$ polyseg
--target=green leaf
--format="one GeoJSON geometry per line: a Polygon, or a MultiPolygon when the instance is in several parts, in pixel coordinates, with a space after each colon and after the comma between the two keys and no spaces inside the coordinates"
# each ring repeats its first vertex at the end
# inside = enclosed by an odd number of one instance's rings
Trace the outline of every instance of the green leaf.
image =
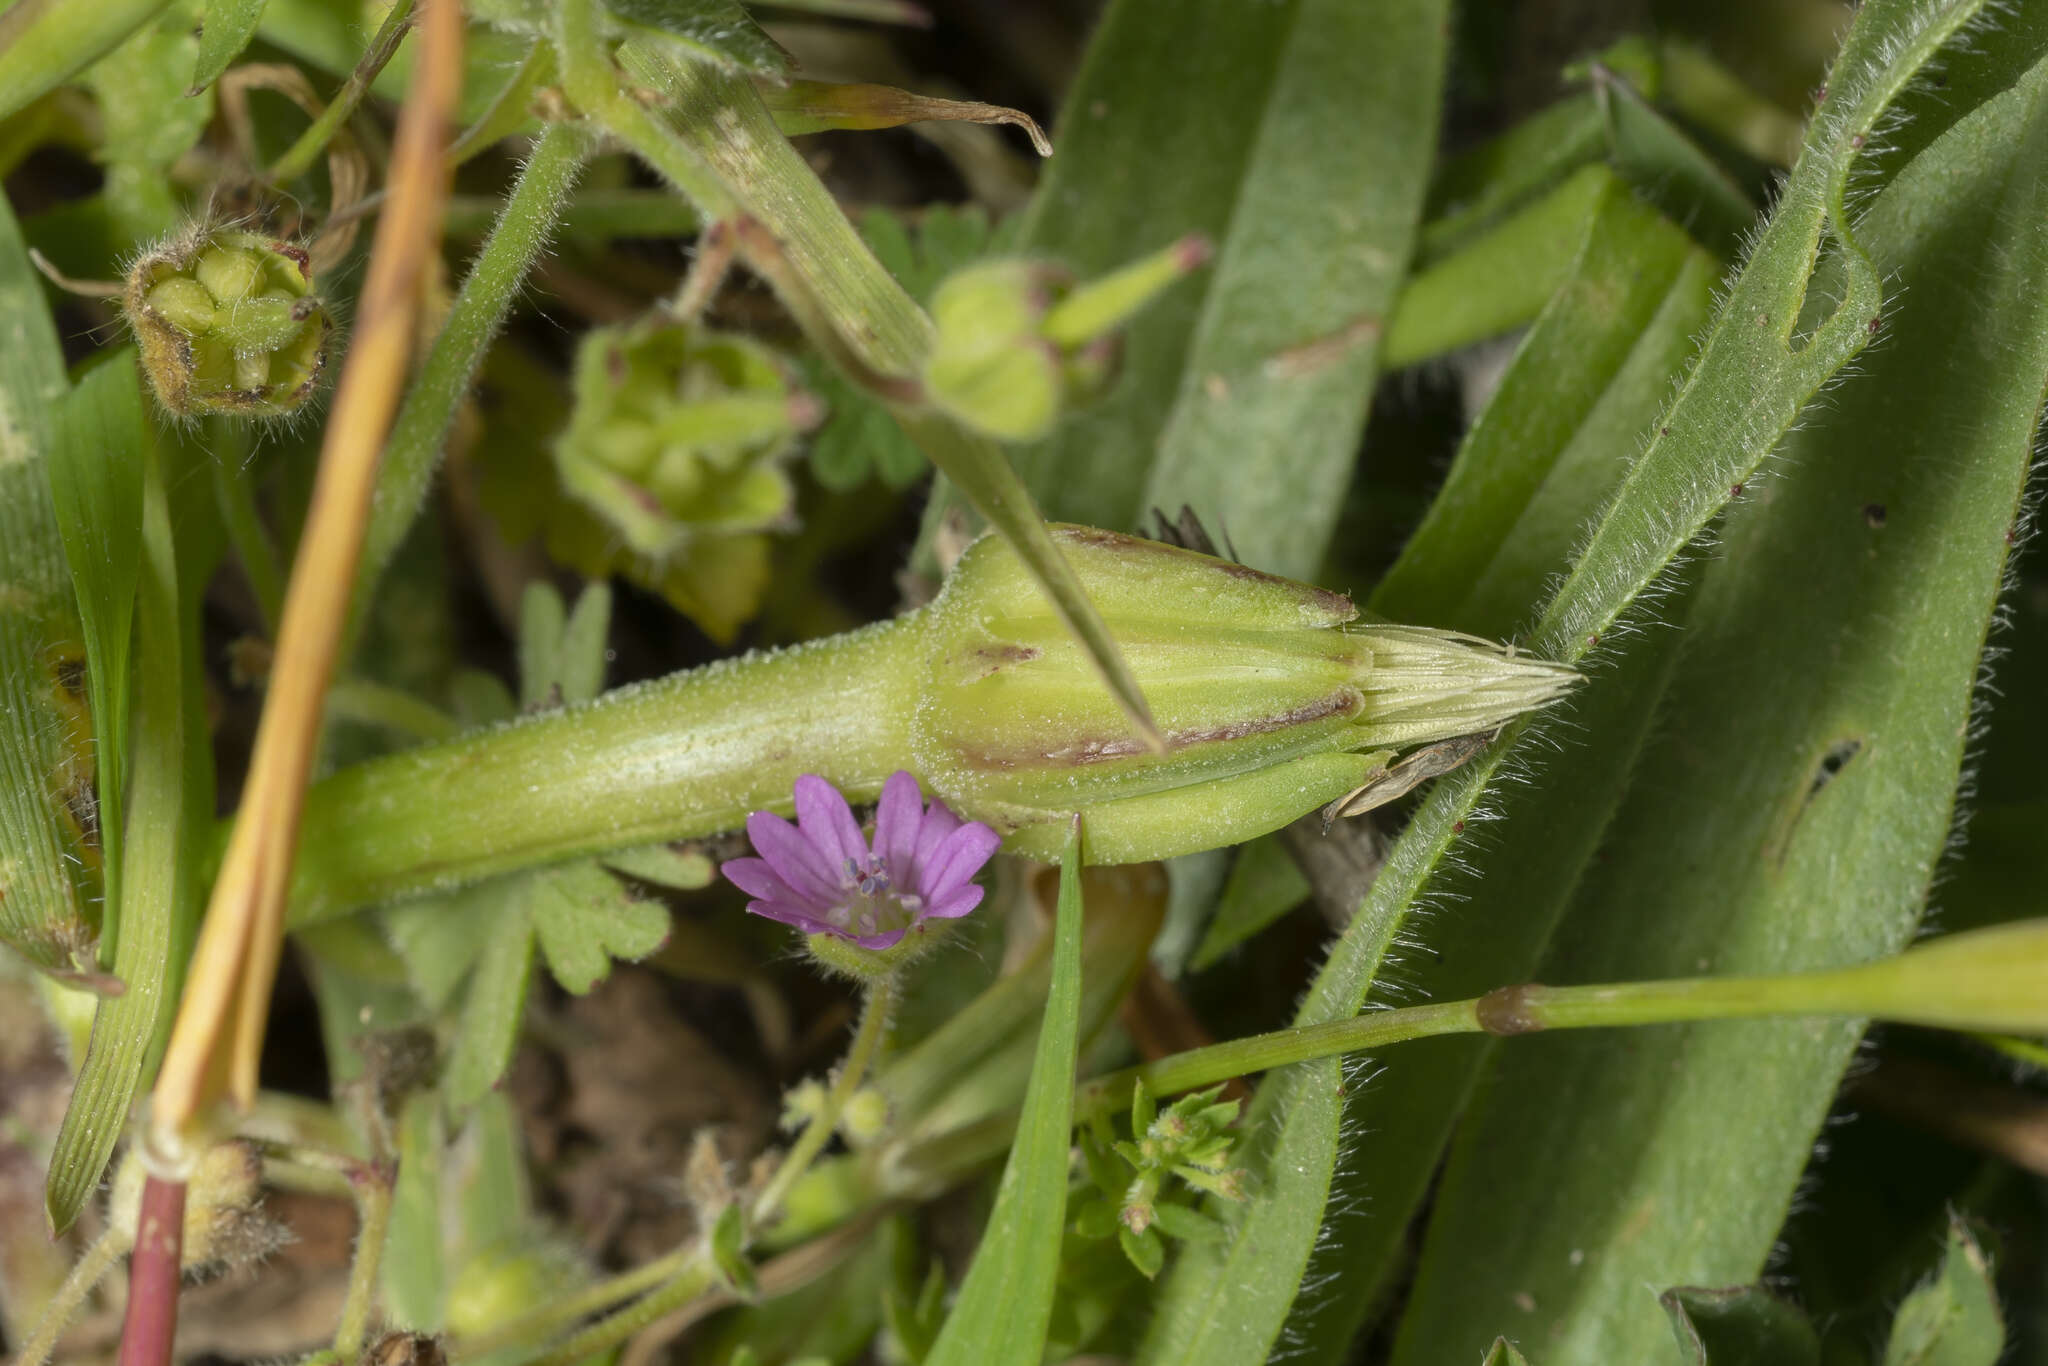
{"type": "Polygon", "coordinates": [[[390,1224],[379,1272],[383,1308],[393,1325],[424,1333],[438,1333],[444,1329],[449,1271],[443,1258],[442,1173],[446,1136],[442,1108],[435,1093],[422,1090],[407,1097],[398,1119],[398,1167],[390,1214],[390,1224]]]}
{"type": "Polygon", "coordinates": [[[51,411],[67,387],[59,342],[18,225],[8,205],[0,204],[0,312],[15,329],[0,353],[0,574],[0,865],[8,869],[0,903],[0,939],[46,972],[91,972],[94,934],[68,870],[81,832],[75,815],[92,767],[85,734],[84,641],[45,470],[51,439],[51,411]]]}
{"type": "MultiPolygon", "coordinates": [[[[1867,344],[1881,293],[1879,273],[1860,252],[1846,249],[1837,310],[1791,347],[1813,260],[1831,215],[1839,227],[1850,167],[1889,102],[1968,14],[1951,8],[1932,15],[1900,0],[1863,5],[1830,85],[1829,111],[1809,136],[1808,154],[1785,185],[1775,214],[1707,339],[1698,364],[1582,547],[1546,612],[1533,644],[1540,652],[1575,663],[1593,649],[1761,464],[1821,384],[1867,344]]],[[[1145,1362],[1237,1362],[1270,1350],[1303,1275],[1324,1214],[1343,1108],[1339,1066],[1331,1062],[1292,1067],[1262,1086],[1251,1120],[1263,1158],[1259,1191],[1223,1250],[1191,1250],[1175,1271],[1139,1358],[1145,1362]]],[[[1300,1025],[1347,1018],[1364,1005],[1385,958],[1419,899],[1436,880],[1513,745],[1504,741],[1437,785],[1422,803],[1295,1018],[1300,1025]]],[[[1467,1311],[1457,1331],[1479,1353],[1471,1332],[1481,1317],[1467,1311]]]]}
{"type": "MultiPolygon", "coordinates": [[[[140,493],[134,537],[142,546],[131,591],[138,607],[136,668],[147,684],[134,692],[132,760],[126,802],[130,830],[121,847],[118,915],[122,929],[111,965],[125,990],[97,1004],[91,1040],[50,1159],[45,1203],[52,1229],[66,1229],[96,1190],[175,1005],[177,982],[199,916],[199,862],[205,853],[212,799],[199,660],[199,583],[210,567],[194,556],[182,564],[173,537],[172,483],[143,419],[132,361],[106,366],[114,378],[97,385],[90,376],[66,403],[93,395],[107,405],[94,433],[136,466],[140,493]]],[[[187,481],[199,473],[187,462],[174,472],[187,481]]]]}
{"type": "Polygon", "coordinates": [[[0,119],[7,118],[76,75],[166,8],[172,0],[96,0],[92,3],[39,3],[35,0],[20,0],[0,16],[0,119]]]}
{"type": "Polygon", "coordinates": [[[1187,967],[1190,973],[1198,973],[1308,899],[1309,882],[1277,836],[1265,836],[1240,849],[1218,904],[1187,967]]]}
{"type": "Polygon", "coordinates": [[[1076,816],[1062,856],[1054,940],[1052,981],[1021,1117],[990,1216],[958,1296],[925,1363],[929,1366],[1037,1366],[1043,1354],[1053,1308],[1068,1189],[1074,1070],[1077,1062],[1082,968],[1081,822],[1076,816]]]}
{"type": "Polygon", "coordinates": [[[1529,1366],[1528,1359],[1506,1337],[1497,1337],[1487,1351],[1480,1366],[1529,1366]]]}
{"type": "Polygon", "coordinates": [[[413,899],[388,908],[381,913],[385,931],[404,963],[406,976],[421,1002],[436,1013],[447,1008],[489,942],[504,933],[505,890],[502,882],[490,882],[443,895],[413,899]]]}
{"type": "Polygon", "coordinates": [[[469,985],[441,1089],[448,1107],[458,1114],[471,1107],[494,1087],[511,1062],[526,1001],[533,957],[533,936],[518,907],[501,902],[499,916],[515,923],[499,925],[487,938],[469,985]]]}
{"type": "Polygon", "coordinates": [[[1911,1292],[1899,1306],[1882,1359],[1884,1366],[1995,1366],[2005,1347],[2005,1332],[1989,1261],[1961,1219],[1952,1218],[1942,1262],[1932,1277],[1911,1292]]]}
{"type": "Polygon", "coordinates": [[[262,19],[267,0],[208,0],[188,93],[196,94],[213,84],[253,38],[262,19]]]}
{"type": "Polygon", "coordinates": [[[177,0],[87,70],[83,78],[96,97],[103,129],[96,158],[106,171],[102,195],[121,256],[181,226],[187,214],[171,172],[173,165],[196,145],[215,112],[212,92],[188,97],[184,78],[200,45],[192,34],[198,7],[196,0],[177,0]]]}
{"type": "Polygon", "coordinates": [[[739,0],[604,0],[612,13],[680,41],[692,54],[759,75],[780,77],[791,64],[787,53],[756,23],[739,0]]]}
{"type": "Polygon", "coordinates": [[[1659,1298],[1687,1366],[1819,1366],[1821,1345],[1814,1329],[1802,1312],[1760,1287],[1705,1289],[1680,1287],[1665,1292],[1659,1298]]]}
{"type": "Polygon", "coordinates": [[[534,873],[521,887],[533,928],[552,975],[570,993],[582,995],[608,974],[613,958],[640,959],[663,944],[668,932],[669,916],[661,905],[632,898],[614,877],[593,862],[582,862],[534,873]]]}
{"type": "MultiPolygon", "coordinates": [[[[58,407],[47,471],[51,497],[85,637],[88,693],[93,728],[101,841],[107,868],[118,869],[123,824],[129,714],[134,692],[130,668],[142,534],[144,445],[148,440],[134,352],[126,349],[86,375],[58,407]]],[[[109,961],[118,950],[119,876],[107,877],[108,903],[116,913],[104,916],[101,953],[109,961]]]]}
{"type": "MultiPolygon", "coordinates": [[[[1858,223],[1858,235],[1898,293],[1891,338],[1784,445],[1785,473],[1729,511],[1719,556],[1702,570],[1679,668],[1661,705],[1663,732],[1644,752],[1595,866],[1587,868],[1540,978],[1577,981],[1791,970],[1882,957],[1910,940],[1947,834],[1983,643],[1992,620],[2048,375],[2048,205],[2033,166],[2048,150],[2048,64],[1957,123],[1877,196],[1858,223]],[[1938,468],[1913,452],[1940,449],[1938,468]]],[[[1643,1283],[1739,1283],[1759,1276],[1860,1029],[1849,1023],[1705,1025],[1629,1036],[1589,1034],[1502,1053],[1475,1100],[1443,1180],[1395,1361],[1424,1361],[1476,1341],[1470,1318],[1526,1295],[1538,1305],[1530,1329],[1571,1359],[1669,1360],[1668,1336],[1641,1302],[1643,1283]]],[[[1902,14],[1865,6],[1849,63],[1902,14]]],[[[1726,326],[1744,317],[1740,285],[1726,326]]]]}

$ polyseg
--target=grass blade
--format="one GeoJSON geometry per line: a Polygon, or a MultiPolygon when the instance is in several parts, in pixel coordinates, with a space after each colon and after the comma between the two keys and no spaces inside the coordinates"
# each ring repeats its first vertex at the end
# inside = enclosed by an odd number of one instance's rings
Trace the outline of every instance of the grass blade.
{"type": "Polygon", "coordinates": [[[1064,1232],[1081,987],[1081,823],[1076,817],[1062,857],[1051,985],[1019,1128],[977,1253],[925,1366],[1036,1366],[1044,1353],[1064,1232]]]}
{"type": "Polygon", "coordinates": [[[82,741],[82,696],[73,684],[83,663],[84,644],[44,467],[50,441],[50,412],[66,387],[61,349],[17,223],[8,205],[0,202],[0,311],[13,330],[0,352],[0,519],[0,866],[9,869],[0,894],[0,938],[46,972],[92,972],[95,928],[88,920],[67,866],[81,832],[73,812],[75,798],[89,795],[90,753],[82,741]]]}
{"type": "MultiPolygon", "coordinates": [[[[1795,970],[1883,956],[1911,939],[1946,840],[1984,641],[1993,621],[2048,377],[2048,191],[2034,171],[2048,148],[2048,63],[2016,90],[1981,107],[1898,175],[1858,223],[1859,236],[1900,289],[1895,336],[1788,442],[1789,473],[1729,515],[1725,554],[1704,570],[1679,671],[1665,700],[1667,730],[1648,751],[1606,842],[1607,860],[1587,876],[1542,973],[1556,981],[1693,971],[1705,959],[1716,973],[1795,970]]],[[[1570,1359],[1668,1360],[1666,1329],[1640,1292],[1644,1284],[1743,1284],[1760,1275],[1860,1029],[1853,1020],[1825,1026],[1747,1024],[1661,1031],[1629,1042],[1593,1034],[1516,1056],[1488,1079],[1443,1183],[1396,1362],[1436,1361],[1461,1349],[1474,1310],[1505,1313],[1518,1295],[1537,1304],[1514,1322],[1570,1359]],[[1485,1149],[1512,1134],[1512,1164],[1485,1149]]]]}
{"type": "Polygon", "coordinates": [[[1354,0],[1303,0],[1297,4],[1187,355],[1137,509],[1190,506],[1213,526],[1224,526],[1244,562],[1293,577],[1314,576],[1348,487],[1379,364],[1382,336],[1412,253],[1436,144],[1449,8],[1445,0],[1360,5],[1354,0]]]}
{"type": "MultiPolygon", "coordinates": [[[[1721,509],[1733,487],[1752,476],[1823,382],[1868,343],[1881,295],[1878,273],[1858,249],[1846,249],[1841,303],[1796,351],[1791,346],[1815,256],[1829,220],[1844,234],[1843,200],[1852,163],[1888,104],[1978,6],[1963,4],[1931,7],[1895,0],[1862,7],[1830,84],[1830,111],[1809,135],[1808,148],[1693,370],[1649,445],[1627,474],[1544,617],[1537,648],[1567,662],[1581,661],[1721,509]]],[[[1253,1107],[1267,1180],[1226,1244],[1183,1258],[1138,1358],[1144,1363],[1258,1360],[1276,1342],[1321,1225],[1337,1150],[1343,1100],[1337,1064],[1317,1062],[1268,1080],[1253,1107]]],[[[1443,868],[1513,745],[1499,744],[1433,789],[1398,842],[1350,930],[1340,939],[1295,1019],[1305,1025],[1348,1016],[1362,1008],[1392,942],[1443,868]]]]}
{"type": "Polygon", "coordinates": [[[104,962],[118,955],[120,895],[119,886],[129,714],[133,691],[130,661],[143,528],[143,444],[147,438],[135,352],[126,350],[87,374],[59,406],[47,471],[54,510],[84,635],[97,776],[97,796],[105,878],[101,952],[104,962]]]}

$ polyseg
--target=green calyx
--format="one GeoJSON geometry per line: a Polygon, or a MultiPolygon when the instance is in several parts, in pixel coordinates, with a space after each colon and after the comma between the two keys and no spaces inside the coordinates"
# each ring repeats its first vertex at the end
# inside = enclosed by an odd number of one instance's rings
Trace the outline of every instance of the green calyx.
{"type": "Polygon", "coordinates": [[[795,493],[782,466],[799,436],[822,416],[815,400],[795,387],[789,369],[772,351],[749,339],[652,317],[629,325],[593,329],[577,352],[574,414],[554,449],[564,487],[620,531],[633,551],[659,560],[675,554],[699,534],[762,531],[789,522],[795,493]]]}
{"type": "Polygon", "coordinates": [[[1340,595],[1176,547],[1084,527],[1060,526],[1053,533],[1130,660],[1169,746],[1154,755],[1134,736],[1087,661],[1003,541],[987,536],[970,549],[931,608],[912,741],[917,770],[957,813],[995,825],[1011,851],[1053,858],[1068,814],[1080,810],[1088,826],[1091,861],[1116,862],[1156,859],[1247,839],[1382,781],[1405,750],[1490,731],[1557,698],[1577,680],[1569,669],[1456,633],[1354,622],[1355,608],[1340,595]]]}
{"type": "Polygon", "coordinates": [[[930,305],[937,336],[922,379],[929,402],[965,425],[1001,440],[1026,441],[1045,436],[1061,415],[1097,397],[1114,377],[1120,328],[1153,298],[1208,259],[1207,241],[1192,236],[1095,281],[1076,285],[1068,272],[1049,263],[1022,259],[991,260],[958,271],[941,284],[930,305]]]}
{"type": "Polygon", "coordinates": [[[249,232],[198,230],[144,255],[129,272],[122,302],[155,394],[169,412],[179,417],[215,415],[270,417],[295,412],[313,393],[324,365],[333,320],[315,291],[307,252],[293,244],[249,232]]]}

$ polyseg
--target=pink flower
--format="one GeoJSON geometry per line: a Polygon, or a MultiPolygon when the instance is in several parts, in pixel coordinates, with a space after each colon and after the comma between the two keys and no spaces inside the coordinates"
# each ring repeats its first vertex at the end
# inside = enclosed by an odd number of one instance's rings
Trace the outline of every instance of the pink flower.
{"type": "Polygon", "coordinates": [[[911,773],[898,770],[883,785],[872,848],[864,839],[845,798],[830,782],[813,775],[799,776],[794,787],[796,826],[767,811],[753,812],[746,823],[750,840],[761,857],[732,860],[722,865],[721,874],[749,895],[748,911],[794,926],[809,934],[829,933],[870,949],[890,948],[924,920],[960,918],[978,905],[985,893],[971,880],[994,853],[1001,839],[991,827],[978,822],[963,822],[940,801],[925,808],[919,783],[911,773]]]}

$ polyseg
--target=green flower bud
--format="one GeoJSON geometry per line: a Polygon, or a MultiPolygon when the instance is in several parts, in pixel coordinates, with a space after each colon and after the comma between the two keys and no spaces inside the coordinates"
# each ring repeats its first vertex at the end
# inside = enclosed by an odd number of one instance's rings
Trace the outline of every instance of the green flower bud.
{"type": "Polygon", "coordinates": [[[144,254],[129,271],[122,303],[152,386],[166,409],[179,417],[219,414],[266,417],[294,412],[312,394],[324,364],[333,321],[314,291],[307,252],[293,245],[251,232],[201,230],[144,254]]]}
{"type": "Polygon", "coordinates": [[[1027,441],[1046,435],[1061,414],[1101,394],[1115,375],[1119,329],[1146,303],[1208,259],[1207,241],[1192,236],[1092,283],[1075,286],[1069,274],[1048,263],[1016,259],[985,261],[958,271],[941,284],[930,305],[938,335],[923,376],[932,403],[969,427],[1006,441],[1027,441]]]}
{"type": "Polygon", "coordinates": [[[546,1300],[588,1280],[588,1272],[572,1251],[553,1244],[517,1238],[488,1247],[465,1261],[449,1286],[445,1322],[447,1330],[457,1338],[481,1335],[518,1318],[546,1300]]]}
{"type": "Polygon", "coordinates": [[[1068,813],[1082,811],[1091,862],[1144,861],[1248,839],[1381,778],[1403,749],[1484,732],[1557,698],[1577,680],[1570,669],[1453,632],[1358,622],[1344,596],[1160,543],[1074,525],[1052,531],[1131,663],[1169,747],[1165,755],[1148,752],[1007,544],[989,535],[970,548],[931,607],[911,743],[918,771],[957,814],[994,825],[1010,851],[1047,859],[1058,854],[1068,813]]]}
{"type": "Polygon", "coordinates": [[[575,369],[575,402],[571,421],[554,448],[564,487],[621,532],[632,551],[661,560],[679,552],[698,534],[758,531],[788,523],[795,492],[782,466],[799,436],[822,416],[817,400],[795,388],[790,370],[772,351],[749,339],[653,318],[632,324],[593,329],[581,343],[575,369]]]}

